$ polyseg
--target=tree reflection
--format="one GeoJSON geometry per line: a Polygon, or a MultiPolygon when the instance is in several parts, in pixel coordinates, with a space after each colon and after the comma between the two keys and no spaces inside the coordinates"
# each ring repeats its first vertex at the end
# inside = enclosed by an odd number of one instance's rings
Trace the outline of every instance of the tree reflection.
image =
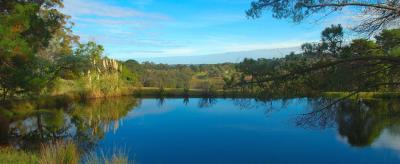
{"type": "Polygon", "coordinates": [[[283,109],[287,109],[290,104],[295,102],[292,101],[296,99],[264,99],[256,98],[258,99],[246,98],[235,98],[233,99],[232,100],[234,105],[238,107],[242,110],[247,110],[261,108],[265,111],[265,115],[268,116],[272,115],[272,113],[279,111],[283,109]]]}
{"type": "Polygon", "coordinates": [[[296,122],[298,126],[305,127],[318,128],[337,127],[339,133],[342,137],[346,138],[349,144],[360,147],[371,145],[380,135],[382,131],[386,128],[392,127],[400,125],[400,103],[395,100],[367,100],[361,101],[349,100],[341,101],[322,110],[317,110],[328,105],[333,101],[326,99],[318,99],[310,102],[310,106],[314,111],[308,114],[303,115],[297,118],[296,122]]]}
{"type": "Polygon", "coordinates": [[[198,106],[201,108],[209,108],[213,106],[217,103],[217,100],[214,98],[201,98],[200,100],[199,98],[198,106]]]}
{"type": "Polygon", "coordinates": [[[20,147],[34,148],[39,147],[41,143],[57,140],[71,139],[75,140],[84,148],[91,149],[99,140],[104,137],[104,134],[110,131],[116,132],[120,125],[120,119],[128,114],[129,111],[139,104],[138,100],[130,98],[120,98],[122,99],[98,100],[82,103],[78,102],[71,105],[71,109],[39,109],[32,115],[22,118],[2,119],[0,130],[2,140],[1,144],[8,144],[20,147]]]}
{"type": "Polygon", "coordinates": [[[158,108],[159,107],[160,107],[164,106],[165,102],[165,98],[163,97],[161,97],[157,99],[158,108]]]}
{"type": "Polygon", "coordinates": [[[190,102],[189,97],[185,96],[183,99],[183,104],[184,102],[185,106],[188,106],[189,102],[190,102]]]}

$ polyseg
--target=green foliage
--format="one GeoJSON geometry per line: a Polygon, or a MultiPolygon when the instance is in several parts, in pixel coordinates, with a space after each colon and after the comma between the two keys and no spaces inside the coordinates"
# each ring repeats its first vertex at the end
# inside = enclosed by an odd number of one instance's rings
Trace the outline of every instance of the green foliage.
{"type": "Polygon", "coordinates": [[[104,57],[104,47],[93,42],[89,42],[85,44],[78,44],[74,50],[73,48],[77,41],[77,36],[73,35],[68,17],[59,12],[57,7],[62,7],[62,2],[58,0],[50,1],[16,1],[5,2],[1,1],[0,3],[4,5],[0,17],[0,65],[0,87],[3,101],[4,100],[15,95],[20,96],[28,96],[32,98],[53,93],[53,87],[59,85],[54,83],[59,79],[63,78],[67,80],[74,80],[83,79],[88,80],[82,84],[84,93],[89,86],[89,97],[101,95],[116,95],[120,93],[109,93],[119,90],[119,86],[123,86],[125,82],[133,85],[137,78],[134,73],[124,70],[118,62],[104,57]],[[109,87],[105,86],[102,82],[115,83],[109,87]]]}
{"type": "Polygon", "coordinates": [[[353,57],[372,56],[379,56],[382,54],[381,50],[377,44],[373,41],[365,39],[353,39],[349,46],[345,47],[343,51],[347,51],[342,54],[344,58],[349,57],[353,57]]]}
{"type": "Polygon", "coordinates": [[[326,45],[327,48],[333,56],[336,56],[339,52],[341,49],[343,41],[343,29],[341,25],[340,24],[338,25],[331,25],[331,27],[329,27],[323,30],[321,35],[321,40],[323,45],[326,45]]]}
{"type": "MultiPolygon", "coordinates": [[[[398,67],[400,60],[398,56],[400,53],[399,45],[400,35],[396,35],[399,29],[386,30],[376,37],[376,41],[364,39],[356,39],[347,45],[342,45],[343,34],[340,26],[332,26],[324,30],[320,43],[309,43],[302,46],[303,52],[298,54],[290,54],[283,58],[271,59],[246,59],[242,62],[238,64],[237,69],[241,74],[239,79],[235,79],[235,85],[230,84],[231,87],[239,86],[239,88],[246,90],[256,90],[264,95],[312,95],[324,92],[336,91],[341,92],[346,91],[350,92],[355,91],[381,91],[395,91],[399,89],[400,80],[399,67],[398,67]],[[323,46],[326,45],[328,51],[320,51],[326,48],[323,46]]],[[[225,84],[232,83],[228,78],[225,84]]]]}
{"type": "Polygon", "coordinates": [[[59,1],[51,1],[47,2],[39,1],[21,1],[13,0],[8,2],[1,1],[2,6],[0,16],[0,86],[3,100],[16,94],[26,93],[36,95],[41,93],[43,89],[49,86],[57,72],[54,65],[50,65],[50,59],[38,55],[48,47],[50,41],[57,32],[62,31],[66,29],[67,17],[53,8],[63,4],[59,1]]]}
{"type": "Polygon", "coordinates": [[[389,52],[388,54],[389,56],[400,57],[400,46],[395,46],[397,47],[392,48],[389,52]]]}
{"type": "Polygon", "coordinates": [[[83,44],[79,44],[77,49],[75,50],[74,54],[78,56],[84,56],[88,57],[91,61],[98,61],[103,58],[104,49],[102,45],[99,45],[92,41],[87,42],[89,43],[83,44]]]}
{"type": "Polygon", "coordinates": [[[390,52],[390,50],[400,45],[400,29],[393,29],[391,30],[383,30],[380,35],[376,36],[376,40],[377,44],[381,47],[385,54],[391,53],[390,52]]]}
{"type": "Polygon", "coordinates": [[[133,60],[129,60],[123,63],[124,68],[125,68],[131,72],[135,72],[139,80],[140,85],[144,87],[158,87],[162,86],[166,88],[185,88],[185,87],[197,89],[201,89],[201,84],[206,81],[210,81],[214,83],[218,88],[222,89],[223,85],[223,76],[229,76],[235,72],[234,64],[221,64],[209,65],[205,64],[201,65],[176,65],[156,64],[148,62],[145,62],[141,64],[133,60]]]}

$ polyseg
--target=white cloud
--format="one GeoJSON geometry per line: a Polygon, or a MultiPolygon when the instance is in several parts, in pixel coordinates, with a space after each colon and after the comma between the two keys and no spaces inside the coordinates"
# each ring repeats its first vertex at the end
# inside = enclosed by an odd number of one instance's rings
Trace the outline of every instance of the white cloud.
{"type": "Polygon", "coordinates": [[[143,12],[129,8],[122,7],[109,5],[107,4],[96,1],[88,0],[83,1],[81,0],[65,0],[64,3],[64,7],[63,11],[73,16],[79,16],[86,15],[104,17],[112,17],[117,18],[136,17],[149,18],[162,19],[168,19],[168,17],[164,15],[155,13],[149,13],[143,12]]]}
{"type": "MultiPolygon", "coordinates": [[[[221,9],[212,8],[210,9],[201,8],[197,11],[188,11],[185,7],[178,5],[166,6],[172,11],[167,11],[166,8],[159,10],[172,15],[170,16],[159,13],[146,11],[154,11],[160,8],[159,4],[152,4],[154,0],[133,0],[122,3],[118,3],[125,6],[120,6],[116,5],[116,1],[86,0],[64,0],[64,12],[72,17],[72,21],[76,23],[74,28],[74,32],[81,36],[83,42],[93,40],[105,46],[106,52],[117,58],[148,57],[182,56],[203,55],[239,51],[245,51],[261,49],[272,49],[298,46],[306,40],[291,39],[287,40],[274,38],[262,37],[251,33],[257,28],[249,28],[248,24],[243,11],[237,11],[233,8],[221,9]]],[[[231,5],[242,5],[247,4],[249,0],[239,0],[234,2],[227,0],[216,0],[225,3],[231,2],[231,5]]],[[[200,1],[203,3],[216,4],[215,0],[203,0],[206,2],[200,1]]],[[[295,36],[297,38],[307,35],[303,33],[295,36]]]]}
{"type": "MultiPolygon", "coordinates": [[[[131,7],[122,7],[95,0],[64,0],[64,7],[62,11],[67,14],[72,16],[72,21],[75,22],[74,32],[80,35],[83,42],[90,40],[93,40],[105,45],[108,51],[112,46],[119,45],[145,46],[160,45],[162,44],[167,45],[171,45],[163,41],[158,41],[155,39],[144,39],[146,32],[151,32],[152,28],[159,28],[163,22],[170,20],[169,16],[160,13],[144,12],[131,7]]],[[[134,3],[142,5],[151,3],[151,0],[139,0],[134,3]]]]}
{"type": "Polygon", "coordinates": [[[398,154],[400,158],[400,139],[399,128],[398,126],[396,127],[390,127],[393,129],[384,129],[381,133],[379,137],[372,145],[372,147],[379,148],[383,148],[390,149],[398,153],[398,154]],[[393,128],[397,128],[396,130],[393,128]]]}

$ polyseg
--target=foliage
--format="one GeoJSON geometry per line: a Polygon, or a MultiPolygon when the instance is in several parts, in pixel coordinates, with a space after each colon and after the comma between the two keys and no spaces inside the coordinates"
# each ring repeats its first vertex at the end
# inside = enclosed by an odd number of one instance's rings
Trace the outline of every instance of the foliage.
{"type": "Polygon", "coordinates": [[[339,52],[341,49],[343,41],[343,29],[341,25],[340,24],[338,25],[331,25],[331,27],[329,27],[323,30],[321,34],[321,39],[322,43],[333,56],[336,56],[339,52]]]}
{"type": "Polygon", "coordinates": [[[229,76],[235,72],[234,64],[224,63],[226,64],[213,64],[191,65],[176,65],[156,64],[148,62],[145,62],[141,64],[133,60],[129,60],[123,63],[124,67],[130,71],[137,73],[137,77],[139,77],[141,86],[146,87],[160,87],[162,86],[166,88],[187,88],[200,89],[204,83],[211,82],[216,85],[222,90],[223,84],[223,77],[229,76]]]}
{"type": "MultiPolygon", "coordinates": [[[[49,46],[51,39],[57,34],[66,34],[69,29],[67,26],[68,22],[68,17],[56,10],[55,7],[61,7],[62,3],[58,0],[52,1],[26,1],[13,0],[9,1],[1,1],[0,16],[0,44],[0,85],[3,100],[16,94],[25,93],[36,95],[41,93],[45,87],[51,86],[51,82],[57,74],[58,70],[56,65],[50,64],[57,58],[48,58],[48,56],[41,55],[49,46]]],[[[71,40],[62,40],[62,45],[69,45],[71,40]]]]}
{"type": "Polygon", "coordinates": [[[304,52],[296,54],[290,54],[283,58],[252,60],[254,59],[246,59],[237,66],[242,78],[237,80],[232,86],[239,86],[246,89],[250,86],[255,86],[266,92],[266,94],[285,95],[289,94],[294,95],[298,94],[307,95],[330,91],[346,91],[350,92],[357,91],[397,91],[400,78],[398,73],[400,61],[397,55],[399,54],[398,46],[400,42],[396,41],[400,38],[395,34],[399,29],[386,30],[376,37],[376,41],[363,39],[355,39],[350,44],[344,45],[341,44],[343,36],[340,26],[331,26],[322,32],[322,38],[320,43],[309,43],[302,46],[304,52]]]}
{"type": "MultiPolygon", "coordinates": [[[[32,99],[47,95],[51,95],[59,90],[61,85],[57,82],[71,80],[74,86],[81,86],[81,92],[88,97],[103,97],[120,95],[124,87],[134,87],[138,78],[136,73],[124,68],[120,62],[105,57],[103,46],[94,42],[82,43],[78,43],[78,37],[71,32],[72,24],[69,20],[69,16],[62,14],[59,10],[63,5],[62,1],[58,0],[46,1],[36,1],[30,0],[26,1],[14,0],[8,1],[0,1],[0,39],[0,93],[3,101],[15,98],[20,98],[27,97],[32,99]]],[[[67,88],[63,90],[71,90],[67,88]]]]}
{"type": "Polygon", "coordinates": [[[400,46],[400,29],[394,29],[390,30],[383,30],[380,35],[376,36],[376,41],[378,45],[382,48],[383,52],[387,55],[393,49],[400,46]]]}

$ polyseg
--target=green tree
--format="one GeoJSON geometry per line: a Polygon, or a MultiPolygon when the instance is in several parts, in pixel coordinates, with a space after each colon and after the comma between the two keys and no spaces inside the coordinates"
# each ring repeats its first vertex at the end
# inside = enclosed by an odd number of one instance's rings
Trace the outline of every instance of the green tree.
{"type": "Polygon", "coordinates": [[[383,30],[380,34],[375,37],[378,45],[382,48],[386,56],[387,55],[388,55],[391,49],[400,46],[400,29],[394,29],[390,30],[383,30]]]}
{"type": "Polygon", "coordinates": [[[381,50],[377,44],[373,41],[365,39],[355,39],[354,41],[353,39],[349,46],[346,47],[347,51],[350,51],[348,52],[344,52],[343,54],[344,56],[342,57],[353,57],[372,56],[377,55],[378,57],[381,53],[381,50]]]}
{"type": "Polygon", "coordinates": [[[39,52],[44,50],[48,47],[49,43],[56,31],[61,31],[66,25],[68,17],[58,11],[56,7],[62,7],[62,2],[57,0],[49,1],[33,1],[12,0],[8,1],[0,1],[0,76],[0,85],[3,101],[8,96],[12,96],[17,93],[24,93],[33,92],[40,93],[50,82],[54,78],[50,75],[55,75],[56,69],[50,66],[48,60],[38,55],[39,52]]]}
{"type": "MultiPolygon", "coordinates": [[[[263,59],[253,60],[250,64],[247,59],[237,65],[238,70],[245,77],[251,75],[253,80],[245,79],[240,82],[236,82],[236,86],[244,87],[256,84],[264,94],[271,94],[282,95],[291,92],[295,94],[300,93],[301,95],[314,94],[315,92],[338,91],[358,92],[363,91],[395,91],[400,83],[400,77],[399,70],[400,58],[398,57],[400,50],[395,45],[388,49],[389,55],[384,56],[382,55],[384,43],[380,43],[381,46],[372,40],[360,39],[353,40],[350,44],[340,49],[336,53],[328,51],[325,53],[331,57],[325,59],[325,55],[321,55],[314,49],[319,49],[319,45],[323,43],[325,39],[321,39],[321,43],[309,44],[303,45],[304,52],[299,54],[290,54],[283,58],[271,59],[263,59]]],[[[376,37],[381,38],[391,31],[390,30],[376,37]]],[[[387,39],[391,41],[396,39],[387,39]]]]}
{"type": "Polygon", "coordinates": [[[337,56],[340,51],[342,47],[343,39],[343,29],[341,25],[340,24],[338,25],[331,25],[331,27],[329,27],[323,30],[321,36],[322,42],[327,48],[332,55],[333,56],[337,56]]]}
{"type": "Polygon", "coordinates": [[[98,61],[103,58],[104,48],[103,46],[95,43],[96,42],[90,41],[88,43],[84,44],[79,44],[78,48],[75,51],[75,55],[80,56],[86,56],[90,58],[91,60],[95,60],[98,61]]]}

